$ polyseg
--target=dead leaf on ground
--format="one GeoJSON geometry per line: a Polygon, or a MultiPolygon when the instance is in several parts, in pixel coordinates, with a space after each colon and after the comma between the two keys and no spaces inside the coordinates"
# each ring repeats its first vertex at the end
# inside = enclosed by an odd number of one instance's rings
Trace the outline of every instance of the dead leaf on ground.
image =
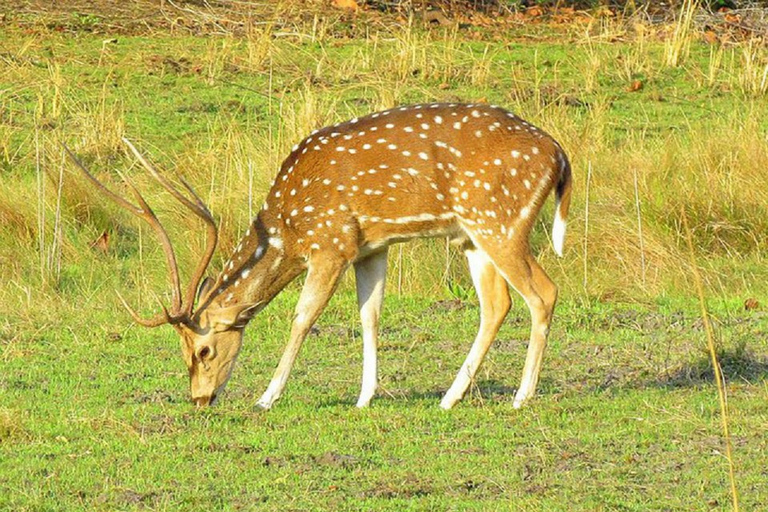
{"type": "Polygon", "coordinates": [[[104,253],[108,252],[109,246],[109,237],[110,239],[109,233],[105,230],[90,244],[90,248],[98,250],[104,253]]]}
{"type": "Polygon", "coordinates": [[[486,27],[491,27],[495,24],[493,20],[487,16],[483,15],[479,13],[475,13],[471,18],[471,21],[474,26],[486,27]]]}
{"type": "Polygon", "coordinates": [[[446,17],[441,11],[437,10],[427,11],[428,12],[423,13],[423,18],[424,22],[429,23],[434,23],[443,26],[449,26],[454,23],[446,17]]]}
{"type": "Polygon", "coordinates": [[[335,7],[343,9],[349,9],[355,11],[359,10],[359,6],[355,0],[333,0],[332,5],[335,7]]]}
{"type": "Polygon", "coordinates": [[[644,85],[642,81],[640,80],[634,80],[627,89],[628,92],[634,92],[638,91],[642,89],[644,85]]]}
{"type": "Polygon", "coordinates": [[[543,11],[540,7],[536,6],[534,6],[527,9],[526,8],[525,14],[530,17],[538,17],[543,15],[543,11]]]}
{"type": "Polygon", "coordinates": [[[759,302],[754,298],[749,298],[745,300],[744,305],[744,309],[748,311],[753,310],[757,310],[760,306],[759,302]]]}
{"type": "Polygon", "coordinates": [[[615,12],[609,8],[604,6],[600,8],[599,8],[594,12],[594,16],[598,18],[603,17],[613,17],[615,16],[615,12]]]}
{"type": "Polygon", "coordinates": [[[719,43],[719,38],[717,34],[712,30],[708,30],[704,32],[704,37],[705,41],[709,44],[714,44],[719,43]]]}

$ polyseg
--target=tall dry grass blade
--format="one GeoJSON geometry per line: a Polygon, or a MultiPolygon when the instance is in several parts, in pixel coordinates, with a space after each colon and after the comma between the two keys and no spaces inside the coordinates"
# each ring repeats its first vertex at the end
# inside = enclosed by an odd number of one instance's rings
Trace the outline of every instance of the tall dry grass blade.
{"type": "Polygon", "coordinates": [[[722,69],[722,62],[724,54],[724,45],[722,44],[716,47],[710,47],[710,55],[707,69],[706,82],[709,87],[713,87],[717,83],[717,79],[722,69]]]}
{"type": "Polygon", "coordinates": [[[253,175],[254,174],[253,167],[253,162],[249,159],[247,163],[248,173],[248,205],[249,219],[253,219],[253,175]]]}
{"type": "Polygon", "coordinates": [[[62,196],[64,176],[64,168],[65,164],[64,160],[65,156],[62,151],[62,160],[59,167],[59,173],[57,191],[56,206],[54,216],[54,225],[53,240],[49,256],[49,264],[48,266],[49,272],[53,270],[54,282],[58,282],[61,274],[63,235],[61,210],[62,206],[62,196]]]}
{"type": "Polygon", "coordinates": [[[665,42],[664,63],[667,67],[678,67],[689,54],[692,37],[691,36],[694,14],[698,9],[700,4],[700,0],[684,0],[681,6],[679,17],[675,25],[672,37],[665,42]]]}
{"type": "Polygon", "coordinates": [[[742,53],[737,73],[738,73],[739,83],[744,93],[754,97],[760,97],[764,95],[768,92],[768,52],[765,51],[762,41],[757,41],[751,38],[746,44],[742,44],[742,53]]]}
{"type": "Polygon", "coordinates": [[[588,285],[588,241],[589,219],[589,196],[592,172],[592,163],[590,159],[587,166],[587,177],[585,191],[585,211],[584,232],[583,255],[583,287],[586,293],[588,285]]]}
{"type": "Polygon", "coordinates": [[[403,244],[399,244],[399,248],[397,262],[398,272],[397,283],[398,297],[402,296],[403,274],[403,244]]]}
{"type": "Polygon", "coordinates": [[[634,184],[635,202],[637,218],[638,233],[640,253],[641,263],[641,280],[643,288],[646,289],[646,261],[642,225],[641,206],[639,192],[637,171],[634,167],[633,172],[634,184]]]}
{"type": "Polygon", "coordinates": [[[46,278],[46,246],[45,233],[46,219],[45,196],[45,178],[43,174],[41,158],[41,152],[38,129],[35,125],[35,159],[37,198],[37,216],[38,238],[38,245],[41,283],[45,284],[46,278]]]}
{"type": "Polygon", "coordinates": [[[445,246],[444,255],[445,255],[443,267],[443,274],[440,281],[441,286],[445,286],[449,282],[450,276],[451,259],[450,246],[450,239],[446,237],[444,248],[445,246]]]}
{"type": "Polygon", "coordinates": [[[717,386],[721,420],[726,449],[726,456],[729,466],[729,475],[733,508],[734,512],[739,512],[739,503],[735,477],[735,467],[732,454],[732,446],[728,421],[727,400],[724,381],[720,366],[717,357],[713,329],[706,306],[703,282],[697,264],[694,249],[692,233],[688,223],[686,211],[684,204],[681,208],[681,215],[690,257],[691,269],[701,310],[702,318],[706,334],[709,352],[717,386]]]}

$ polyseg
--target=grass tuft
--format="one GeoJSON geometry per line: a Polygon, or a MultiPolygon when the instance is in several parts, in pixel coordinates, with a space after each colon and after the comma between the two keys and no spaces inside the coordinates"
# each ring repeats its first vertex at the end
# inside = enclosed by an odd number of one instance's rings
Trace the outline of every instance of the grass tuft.
{"type": "Polygon", "coordinates": [[[0,444],[4,444],[10,442],[15,442],[26,437],[27,433],[22,420],[21,415],[18,411],[0,406],[0,444]]]}

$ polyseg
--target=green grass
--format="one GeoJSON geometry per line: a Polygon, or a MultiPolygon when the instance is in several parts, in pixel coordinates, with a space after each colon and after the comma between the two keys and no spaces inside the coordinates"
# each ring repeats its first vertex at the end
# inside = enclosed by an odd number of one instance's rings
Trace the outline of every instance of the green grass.
{"type": "Polygon", "coordinates": [[[767,221],[765,217],[768,107],[758,81],[768,54],[753,42],[716,49],[696,42],[677,68],[664,65],[664,42],[635,35],[610,44],[597,27],[552,33],[545,28],[512,28],[498,42],[475,41],[471,31],[395,28],[359,35],[366,20],[337,29],[355,38],[273,36],[268,30],[243,37],[196,37],[165,32],[109,38],[89,31],[102,22],[80,14],[63,34],[31,21],[25,30],[6,27],[0,45],[0,422],[0,510],[29,510],[728,510],[731,502],[716,393],[682,228],[681,207],[685,208],[714,318],[720,360],[726,379],[737,482],[743,510],[759,510],[767,500],[765,460],[768,418],[767,221]],[[113,294],[116,288],[143,312],[155,310],[154,294],[167,295],[162,253],[146,229],[96,196],[63,158],[59,143],[64,140],[99,174],[119,188],[114,169],[124,170],[146,191],[177,243],[184,274],[202,245],[199,229],[128,159],[119,137],[130,137],[162,167],[183,173],[205,198],[220,223],[222,238],[212,273],[236,243],[290,147],[314,128],[401,102],[483,100],[508,106],[553,134],[572,156],[575,189],[565,257],[556,260],[547,244],[551,205],[534,235],[534,247],[562,292],[537,398],[525,409],[513,410],[530,324],[518,298],[468,398],[449,413],[437,407],[475,337],[478,311],[462,257],[437,240],[392,249],[381,341],[381,388],[370,410],[355,409],[361,370],[361,341],[350,276],[306,343],[282,400],[267,414],[253,409],[279,358],[300,282],[293,285],[251,324],[239,366],[220,405],[199,413],[188,402],[186,377],[175,334],[169,327],[148,331],[132,325],[113,294]],[[112,237],[106,255],[89,246],[105,229],[112,237]],[[744,311],[744,299],[757,298],[759,309],[744,311]]]}
{"type": "MultiPolygon", "coordinates": [[[[529,320],[517,304],[491,352],[471,395],[450,413],[438,409],[439,398],[454,376],[475,332],[477,304],[391,298],[385,304],[381,360],[382,390],[368,411],[354,408],[361,366],[359,333],[351,294],[337,297],[305,346],[283,399],[267,414],[252,409],[275,364],[288,327],[285,313],[296,297],[288,293],[267,309],[250,327],[240,364],[221,404],[205,412],[194,412],[186,397],[186,378],[173,331],[168,328],[148,332],[111,321],[115,305],[91,303],[67,311],[66,327],[19,324],[4,353],[0,439],[0,508],[14,510],[155,509],[159,510],[242,509],[426,510],[430,509],[667,510],[728,510],[727,466],[718,429],[717,403],[700,323],[685,305],[640,306],[563,304],[557,314],[538,398],[525,409],[513,410],[512,399],[522,366],[529,320]]],[[[768,370],[765,318],[724,305],[715,307],[723,368],[729,379],[729,406],[743,510],[756,510],[766,501],[764,454],[766,442],[765,380],[768,370]]]]}

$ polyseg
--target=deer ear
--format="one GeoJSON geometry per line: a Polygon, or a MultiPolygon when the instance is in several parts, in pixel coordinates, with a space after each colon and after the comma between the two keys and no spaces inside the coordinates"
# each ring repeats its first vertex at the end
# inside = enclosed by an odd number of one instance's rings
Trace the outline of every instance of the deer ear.
{"type": "Polygon", "coordinates": [[[197,300],[199,301],[208,294],[212,287],[214,283],[214,279],[210,277],[206,277],[199,286],[197,294],[197,300]]]}
{"type": "Polygon", "coordinates": [[[250,320],[262,307],[262,303],[256,303],[254,304],[241,304],[209,311],[207,311],[207,325],[215,331],[220,332],[235,328],[243,328],[250,320]]]}

